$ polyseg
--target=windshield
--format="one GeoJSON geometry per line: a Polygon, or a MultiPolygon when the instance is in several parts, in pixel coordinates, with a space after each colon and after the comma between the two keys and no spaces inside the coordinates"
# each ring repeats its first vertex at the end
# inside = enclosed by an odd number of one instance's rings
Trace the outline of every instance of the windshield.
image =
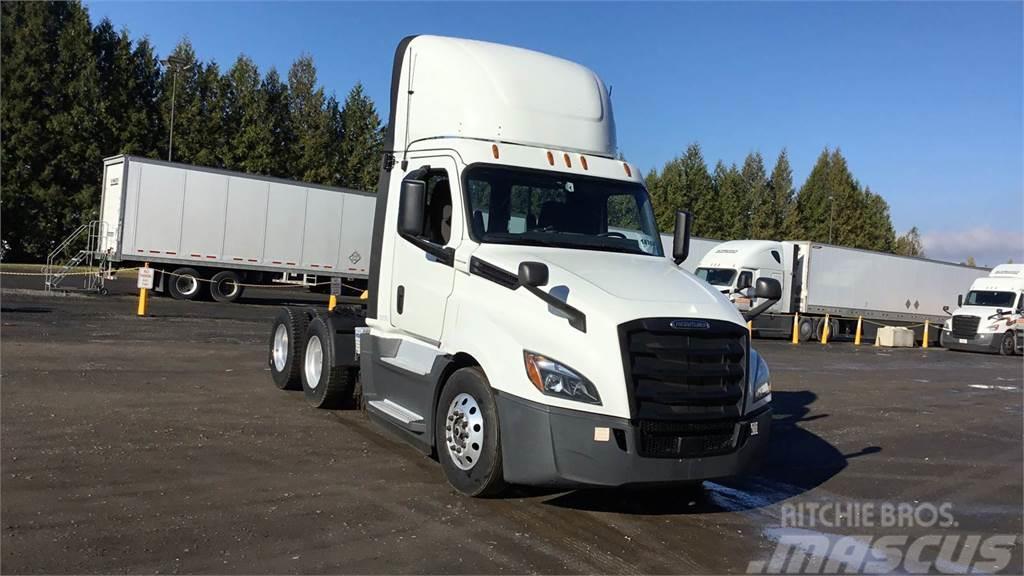
{"type": "Polygon", "coordinates": [[[710,268],[698,268],[695,273],[697,277],[715,286],[731,286],[736,274],[736,270],[732,269],[710,268]]]}
{"type": "Polygon", "coordinates": [[[968,293],[965,301],[965,305],[978,306],[993,307],[1012,308],[1015,297],[1015,293],[1002,291],[975,291],[973,290],[968,293]]]}
{"type": "Polygon", "coordinates": [[[484,165],[469,168],[466,172],[467,203],[471,220],[471,237],[478,242],[489,243],[545,246],[663,256],[661,244],[647,192],[641,184],[550,172],[484,165]]]}

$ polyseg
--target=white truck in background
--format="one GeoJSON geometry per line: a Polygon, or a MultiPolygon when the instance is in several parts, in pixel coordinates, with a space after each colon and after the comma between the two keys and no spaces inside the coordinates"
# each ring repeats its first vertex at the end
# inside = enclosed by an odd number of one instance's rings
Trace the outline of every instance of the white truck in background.
{"type": "Polygon", "coordinates": [[[862,318],[862,336],[872,340],[879,325],[913,326],[917,340],[923,339],[923,322],[930,322],[929,341],[938,341],[942,325],[949,317],[948,309],[956,303],[957,288],[989,273],[987,269],[931,260],[836,246],[816,242],[798,241],[737,240],[723,243],[704,256],[695,274],[729,296],[741,311],[756,309],[765,303],[751,296],[749,288],[760,278],[774,278],[782,284],[782,298],[753,319],[753,330],[760,335],[791,338],[793,329],[793,315],[799,313],[798,336],[800,341],[820,339],[825,325],[825,316],[829,315],[829,333],[834,336],[851,337],[855,334],[858,318],[862,318]]]}
{"type": "MultiPolygon", "coordinates": [[[[532,51],[484,42],[420,35],[402,40],[395,53],[388,124],[373,233],[367,308],[341,306],[326,314],[300,308],[281,308],[271,330],[267,363],[279,388],[301,387],[312,406],[328,408],[357,397],[373,420],[397,432],[426,454],[435,453],[451,486],[472,496],[494,494],[508,483],[559,486],[685,483],[744,474],[766,453],[771,415],[770,375],[765,361],[751,348],[744,319],[724,295],[677,266],[688,256],[690,218],[678,212],[671,259],[665,256],[639,169],[617,158],[615,129],[608,91],[598,76],[582,65],[532,51]]],[[[756,282],[758,298],[779,298],[779,282],[767,279],[756,282]]]]}
{"type": "Polygon", "coordinates": [[[99,221],[95,223],[93,244],[98,260],[107,268],[148,265],[156,270],[156,291],[166,291],[175,299],[194,300],[209,295],[220,302],[232,302],[242,294],[244,284],[283,283],[313,285],[338,277],[353,285],[364,284],[369,274],[370,238],[376,198],[370,193],[123,155],[104,159],[102,195],[99,221]]]}
{"type": "Polygon", "coordinates": [[[1004,355],[1015,354],[1020,347],[1021,323],[1024,319],[1024,264],[1003,264],[993,268],[988,276],[973,280],[966,296],[958,295],[958,307],[945,323],[941,344],[949,349],[998,353],[1004,355]]]}
{"type": "MultiPolygon", "coordinates": [[[[695,237],[691,237],[688,257],[683,262],[679,264],[679,267],[692,273],[695,272],[704,256],[724,241],[705,238],[695,237]]],[[[671,254],[673,239],[673,235],[667,234],[662,234],[661,238],[663,250],[666,254],[671,254]]]]}

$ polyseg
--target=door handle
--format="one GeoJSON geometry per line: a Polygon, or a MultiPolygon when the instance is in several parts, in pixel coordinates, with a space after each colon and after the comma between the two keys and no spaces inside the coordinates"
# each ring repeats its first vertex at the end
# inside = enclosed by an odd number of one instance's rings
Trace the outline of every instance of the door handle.
{"type": "Polygon", "coordinates": [[[404,286],[400,285],[397,289],[396,302],[396,309],[398,314],[402,314],[404,307],[404,299],[405,291],[404,286]]]}

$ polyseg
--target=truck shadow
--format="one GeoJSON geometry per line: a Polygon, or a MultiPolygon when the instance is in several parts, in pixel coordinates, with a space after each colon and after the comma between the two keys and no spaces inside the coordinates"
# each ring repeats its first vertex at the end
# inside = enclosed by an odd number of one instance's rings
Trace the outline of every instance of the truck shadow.
{"type": "Polygon", "coordinates": [[[628,487],[612,489],[585,489],[554,495],[543,502],[547,505],[584,510],[644,515],[702,514],[743,511],[768,507],[813,489],[842,471],[850,458],[880,453],[881,447],[874,446],[866,447],[854,453],[844,454],[825,439],[804,428],[803,423],[828,417],[828,414],[814,414],[810,407],[818,396],[810,391],[793,392],[773,392],[774,416],[768,453],[760,470],[742,478],[702,483],[704,485],[660,487],[628,487]]]}

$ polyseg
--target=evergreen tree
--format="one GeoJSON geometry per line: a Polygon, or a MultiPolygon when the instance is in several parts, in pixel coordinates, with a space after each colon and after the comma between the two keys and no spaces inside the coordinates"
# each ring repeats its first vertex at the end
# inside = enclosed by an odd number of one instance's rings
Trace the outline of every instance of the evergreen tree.
{"type": "Polygon", "coordinates": [[[898,237],[894,244],[893,251],[897,254],[907,256],[921,257],[925,256],[922,243],[919,232],[916,226],[910,229],[907,233],[898,237]]]}
{"type": "Polygon", "coordinates": [[[377,181],[383,143],[382,123],[371,100],[365,95],[361,83],[357,83],[350,92],[340,113],[341,133],[340,157],[341,167],[340,184],[353,189],[368,191],[376,191],[377,181]]]}
{"type": "Polygon", "coordinates": [[[328,183],[332,181],[332,169],[330,161],[332,140],[330,115],[326,107],[327,102],[322,87],[318,87],[315,65],[309,55],[301,57],[294,62],[289,72],[288,86],[291,123],[295,134],[295,149],[293,178],[313,183],[328,183]]]}
{"type": "Polygon", "coordinates": [[[744,201],[749,202],[747,212],[749,216],[743,237],[751,239],[779,239],[777,221],[780,219],[772,198],[762,156],[755,152],[746,157],[741,172],[744,183],[744,201]]]}
{"type": "Polygon", "coordinates": [[[769,238],[781,240],[786,239],[796,239],[799,235],[798,225],[799,221],[794,204],[794,191],[791,171],[787,152],[784,148],[779,155],[770,177],[768,187],[768,195],[772,204],[771,234],[769,238]]]}
{"type": "Polygon", "coordinates": [[[257,66],[246,56],[240,56],[224,78],[224,88],[223,92],[225,125],[230,131],[231,136],[224,140],[225,151],[221,154],[227,168],[248,173],[270,175],[275,172],[273,125],[267,121],[269,115],[267,94],[262,88],[262,82],[257,66]]]}
{"type": "Polygon", "coordinates": [[[60,27],[59,12],[67,10],[66,5],[41,2],[2,2],[0,6],[2,17],[0,40],[0,94],[0,128],[4,134],[0,141],[0,209],[3,243],[7,248],[5,258],[16,260],[25,260],[45,255],[48,244],[45,232],[39,230],[32,224],[43,216],[47,185],[40,177],[48,165],[53,144],[47,132],[47,122],[51,111],[43,104],[52,101],[54,64],[56,57],[56,42],[60,27]]]}
{"type": "Polygon", "coordinates": [[[269,131],[270,136],[269,145],[270,155],[267,159],[268,173],[274,176],[285,178],[291,177],[293,170],[293,160],[295,156],[295,134],[291,119],[288,88],[275,69],[271,68],[263,79],[260,89],[266,108],[266,115],[263,121],[269,131]]]}
{"type": "Polygon", "coordinates": [[[713,178],[715,192],[714,197],[717,206],[714,212],[720,217],[719,221],[712,223],[716,226],[707,233],[700,233],[701,236],[708,236],[727,240],[744,239],[749,225],[749,215],[750,205],[746,192],[746,184],[742,174],[734,164],[727,167],[720,160],[716,165],[713,178]]]}

